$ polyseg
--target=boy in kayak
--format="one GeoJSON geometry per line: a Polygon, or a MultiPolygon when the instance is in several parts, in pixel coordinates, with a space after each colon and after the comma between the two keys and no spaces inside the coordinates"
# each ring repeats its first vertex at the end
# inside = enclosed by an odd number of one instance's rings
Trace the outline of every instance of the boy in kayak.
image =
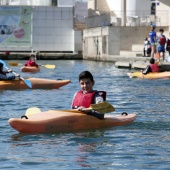
{"type": "Polygon", "coordinates": [[[3,63],[0,62],[0,80],[10,80],[19,79],[17,78],[21,75],[18,74],[9,76],[7,76],[7,73],[12,73],[12,70],[3,71],[3,63]]]}
{"type": "Polygon", "coordinates": [[[30,55],[30,57],[28,61],[24,64],[24,66],[33,67],[39,67],[37,63],[35,61],[34,55],[30,55]]]}
{"type": "Polygon", "coordinates": [[[145,68],[146,69],[141,72],[144,74],[146,74],[152,72],[160,72],[160,69],[158,63],[155,63],[155,59],[153,58],[150,59],[150,64],[145,68]]]}
{"type": "MultiPolygon", "coordinates": [[[[89,108],[91,104],[97,104],[102,102],[105,101],[106,97],[106,92],[102,91],[99,91],[93,90],[93,85],[94,87],[95,82],[93,78],[93,75],[88,71],[83,71],[79,76],[79,83],[82,90],[79,91],[75,93],[73,99],[71,107],[72,109],[76,109],[80,111],[83,111],[84,108],[89,108]]],[[[104,114],[99,113],[95,111],[90,111],[86,114],[94,116],[100,119],[102,119],[104,118],[104,114]]]]}

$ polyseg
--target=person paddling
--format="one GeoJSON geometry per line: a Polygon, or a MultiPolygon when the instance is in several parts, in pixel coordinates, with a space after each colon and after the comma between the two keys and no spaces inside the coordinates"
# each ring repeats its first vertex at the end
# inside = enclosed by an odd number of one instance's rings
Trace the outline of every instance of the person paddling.
{"type": "Polygon", "coordinates": [[[36,64],[34,55],[30,55],[30,57],[28,61],[24,64],[24,66],[35,67],[39,67],[37,63],[36,64]]]}
{"type": "Polygon", "coordinates": [[[10,80],[19,79],[20,75],[18,74],[14,74],[9,76],[6,74],[11,73],[12,73],[12,70],[8,69],[10,70],[4,71],[3,70],[3,65],[4,67],[3,63],[0,62],[0,80],[10,80]]]}
{"type": "MultiPolygon", "coordinates": [[[[93,75],[88,71],[84,71],[80,73],[79,78],[79,82],[81,89],[81,90],[75,93],[73,98],[71,107],[72,109],[76,109],[80,111],[83,111],[84,108],[89,108],[91,104],[97,104],[102,102],[106,100],[106,93],[105,91],[101,91],[93,90],[93,85],[94,87],[95,82],[93,78],[93,75]]],[[[104,114],[101,114],[95,111],[90,111],[86,114],[94,116],[100,119],[102,119],[104,118],[104,114]]]]}
{"type": "Polygon", "coordinates": [[[142,72],[143,74],[147,74],[151,72],[160,72],[160,69],[158,63],[155,63],[155,59],[153,58],[150,59],[150,63],[142,72]]]}

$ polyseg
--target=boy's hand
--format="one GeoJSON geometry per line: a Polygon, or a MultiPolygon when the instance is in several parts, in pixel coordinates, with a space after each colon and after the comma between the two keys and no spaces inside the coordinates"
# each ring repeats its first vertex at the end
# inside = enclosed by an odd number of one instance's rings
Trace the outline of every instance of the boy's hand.
{"type": "Polygon", "coordinates": [[[77,108],[78,111],[82,111],[85,107],[81,106],[77,108]]]}
{"type": "Polygon", "coordinates": [[[11,73],[13,71],[10,69],[8,69],[8,73],[11,73]]]}
{"type": "Polygon", "coordinates": [[[20,77],[20,75],[18,74],[14,75],[17,77],[20,77]]]}

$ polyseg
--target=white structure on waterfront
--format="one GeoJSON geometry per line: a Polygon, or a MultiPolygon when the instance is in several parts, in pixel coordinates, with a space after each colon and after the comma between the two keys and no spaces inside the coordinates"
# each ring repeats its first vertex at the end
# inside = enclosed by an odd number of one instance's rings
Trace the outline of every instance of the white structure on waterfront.
{"type": "Polygon", "coordinates": [[[170,10],[170,1],[168,0],[131,0],[89,0],[88,7],[88,11],[89,15],[86,19],[86,28],[83,32],[83,59],[90,59],[106,61],[113,60],[113,57],[117,59],[121,56],[128,57],[143,56],[143,41],[145,37],[149,37],[150,27],[153,23],[156,24],[156,31],[159,31],[160,27],[164,29],[164,33],[167,37],[169,36],[170,24],[169,16],[170,10]]]}
{"type": "MultiPolygon", "coordinates": [[[[32,15],[31,20],[32,24],[31,36],[31,46],[25,46],[21,44],[20,46],[12,46],[7,43],[4,46],[1,42],[0,47],[0,51],[30,51],[63,52],[67,52],[76,53],[82,50],[82,30],[74,29],[75,25],[75,11],[79,11],[75,8],[80,6],[74,6],[75,2],[77,2],[81,4],[82,0],[77,1],[73,0],[16,0],[0,0],[0,4],[10,8],[12,6],[17,7],[22,6],[22,7],[26,6],[32,8],[32,15]],[[55,5],[52,3],[56,2],[55,5]]],[[[0,16],[4,21],[0,23],[2,28],[7,25],[10,27],[10,22],[5,19],[5,15],[1,11],[0,16]]],[[[29,22],[24,20],[23,25],[29,22]]],[[[20,23],[19,25],[21,28],[22,26],[20,23]]],[[[3,35],[1,35],[1,41],[2,39],[3,35]]],[[[3,11],[3,9],[0,10],[3,11]]],[[[87,16],[87,11],[86,14],[87,16]]]]}
{"type": "Polygon", "coordinates": [[[38,6],[50,6],[54,5],[52,6],[68,7],[73,7],[74,3],[77,2],[87,2],[87,0],[0,0],[0,5],[23,5],[38,6]]]}
{"type": "Polygon", "coordinates": [[[143,25],[147,26],[153,22],[160,26],[169,26],[170,24],[169,16],[170,10],[170,1],[168,0],[117,0],[89,0],[88,7],[89,10],[93,10],[97,14],[110,13],[111,18],[111,22],[116,26],[121,26],[119,25],[126,26],[143,26],[143,25]],[[121,20],[123,23],[126,19],[125,24],[121,24],[121,20]]]}

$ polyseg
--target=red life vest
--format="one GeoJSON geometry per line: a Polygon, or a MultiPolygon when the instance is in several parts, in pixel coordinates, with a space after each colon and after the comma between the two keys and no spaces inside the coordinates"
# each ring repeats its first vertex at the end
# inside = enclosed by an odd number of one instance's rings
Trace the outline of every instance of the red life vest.
{"type": "Polygon", "coordinates": [[[164,35],[161,35],[159,38],[159,42],[162,46],[163,45],[166,43],[166,39],[164,35]]]}
{"type": "Polygon", "coordinates": [[[38,67],[38,66],[34,61],[30,60],[28,60],[24,66],[25,66],[34,67],[32,66],[38,67]]]}
{"type": "Polygon", "coordinates": [[[155,63],[156,64],[150,64],[150,69],[151,67],[152,72],[160,72],[159,66],[155,63]]]}
{"type": "Polygon", "coordinates": [[[94,98],[96,94],[98,94],[102,96],[104,101],[106,100],[106,92],[104,91],[95,91],[84,94],[83,95],[83,91],[78,91],[80,92],[77,92],[73,102],[72,104],[72,108],[76,108],[80,106],[84,106],[86,108],[90,107],[90,105],[94,103],[94,98]]]}

